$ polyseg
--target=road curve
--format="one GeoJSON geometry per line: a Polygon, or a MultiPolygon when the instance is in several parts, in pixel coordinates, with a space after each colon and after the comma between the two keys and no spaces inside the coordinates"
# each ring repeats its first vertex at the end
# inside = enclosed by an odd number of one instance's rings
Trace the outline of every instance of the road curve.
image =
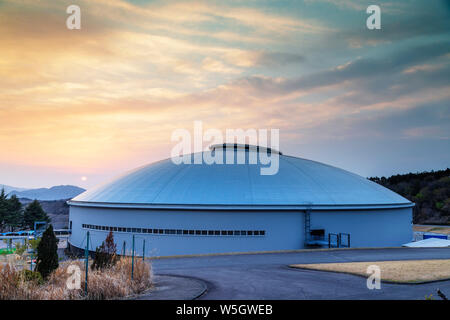
{"type": "Polygon", "coordinates": [[[360,276],[338,273],[296,269],[289,268],[288,265],[294,264],[396,260],[441,259],[450,259],[450,248],[390,248],[386,249],[353,249],[283,253],[248,254],[158,259],[152,260],[154,274],[168,274],[192,277],[205,281],[208,290],[199,299],[307,299],[421,299],[430,294],[436,295],[436,288],[450,296],[450,280],[424,284],[397,284],[381,283],[381,290],[369,290],[366,285],[366,279],[360,276]]]}

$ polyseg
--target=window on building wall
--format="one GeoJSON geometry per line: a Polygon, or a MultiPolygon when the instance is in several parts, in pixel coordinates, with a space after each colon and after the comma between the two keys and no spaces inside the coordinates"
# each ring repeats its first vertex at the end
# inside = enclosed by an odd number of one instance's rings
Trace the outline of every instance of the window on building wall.
{"type": "Polygon", "coordinates": [[[194,230],[172,229],[158,229],[136,228],[131,228],[106,226],[102,226],[86,224],[82,224],[82,228],[97,230],[121,232],[140,233],[156,234],[181,235],[194,235],[225,236],[264,236],[266,232],[263,230],[194,230]]]}

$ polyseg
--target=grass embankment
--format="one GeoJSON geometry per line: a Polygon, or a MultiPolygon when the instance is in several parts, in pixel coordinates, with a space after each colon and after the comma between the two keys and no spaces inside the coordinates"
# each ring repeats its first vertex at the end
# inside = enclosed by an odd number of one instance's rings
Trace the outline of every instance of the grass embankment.
{"type": "Polygon", "coordinates": [[[78,260],[74,261],[65,261],[51,274],[45,282],[37,279],[27,279],[27,275],[11,264],[0,265],[0,300],[81,300],[85,299],[90,300],[117,299],[138,294],[143,292],[150,288],[152,284],[151,265],[139,259],[135,259],[134,264],[134,277],[131,281],[131,258],[126,258],[120,258],[114,266],[106,269],[93,271],[89,267],[88,280],[88,293],[86,297],[84,294],[85,270],[84,263],[78,260]],[[68,269],[71,265],[77,266],[81,271],[81,288],[77,289],[69,289],[67,285],[70,276],[74,274],[72,270],[68,269]]]}
{"type": "Polygon", "coordinates": [[[290,267],[304,269],[337,272],[354,274],[368,277],[367,267],[371,265],[376,265],[380,267],[381,273],[381,280],[385,281],[401,283],[419,283],[433,281],[450,279],[450,259],[443,259],[441,260],[418,260],[396,261],[355,262],[341,263],[307,264],[298,264],[290,265],[290,267]]]}

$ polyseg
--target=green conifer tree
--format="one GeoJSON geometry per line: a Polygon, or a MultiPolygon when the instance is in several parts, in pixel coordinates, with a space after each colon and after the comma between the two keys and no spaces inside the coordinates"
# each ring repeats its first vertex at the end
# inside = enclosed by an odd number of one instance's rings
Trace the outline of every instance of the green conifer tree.
{"type": "Polygon", "coordinates": [[[3,231],[6,224],[6,219],[8,212],[8,203],[6,195],[4,188],[3,187],[0,193],[0,231],[3,231]]]}
{"type": "Polygon", "coordinates": [[[41,204],[36,200],[35,200],[29,204],[26,208],[24,212],[24,216],[23,220],[24,226],[30,228],[28,229],[33,229],[34,227],[34,222],[37,221],[41,221],[50,222],[50,220],[46,213],[42,208],[41,204]]]}
{"type": "Polygon", "coordinates": [[[58,240],[54,234],[52,225],[50,225],[43,234],[41,239],[37,248],[37,261],[36,269],[42,276],[45,279],[50,275],[52,271],[58,268],[58,261],[57,246],[58,240]]]}
{"type": "Polygon", "coordinates": [[[7,201],[7,205],[8,211],[6,216],[5,221],[6,226],[10,228],[10,231],[14,231],[14,229],[22,226],[23,224],[23,214],[22,205],[16,195],[12,195],[7,201]]]}

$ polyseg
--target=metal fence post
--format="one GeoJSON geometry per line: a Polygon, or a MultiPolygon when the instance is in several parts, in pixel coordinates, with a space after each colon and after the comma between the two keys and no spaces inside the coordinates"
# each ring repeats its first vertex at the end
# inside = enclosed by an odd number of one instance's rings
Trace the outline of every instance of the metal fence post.
{"type": "Polygon", "coordinates": [[[132,265],[131,278],[133,281],[134,267],[134,262],[135,246],[135,236],[133,233],[132,242],[132,265]]]}
{"type": "Polygon", "coordinates": [[[143,251],[142,258],[144,262],[145,260],[145,238],[143,241],[143,251]]]}
{"type": "Polygon", "coordinates": [[[84,291],[85,295],[87,295],[88,285],[88,264],[89,250],[88,252],[89,244],[89,231],[87,231],[87,241],[85,251],[85,282],[84,291]]]}

